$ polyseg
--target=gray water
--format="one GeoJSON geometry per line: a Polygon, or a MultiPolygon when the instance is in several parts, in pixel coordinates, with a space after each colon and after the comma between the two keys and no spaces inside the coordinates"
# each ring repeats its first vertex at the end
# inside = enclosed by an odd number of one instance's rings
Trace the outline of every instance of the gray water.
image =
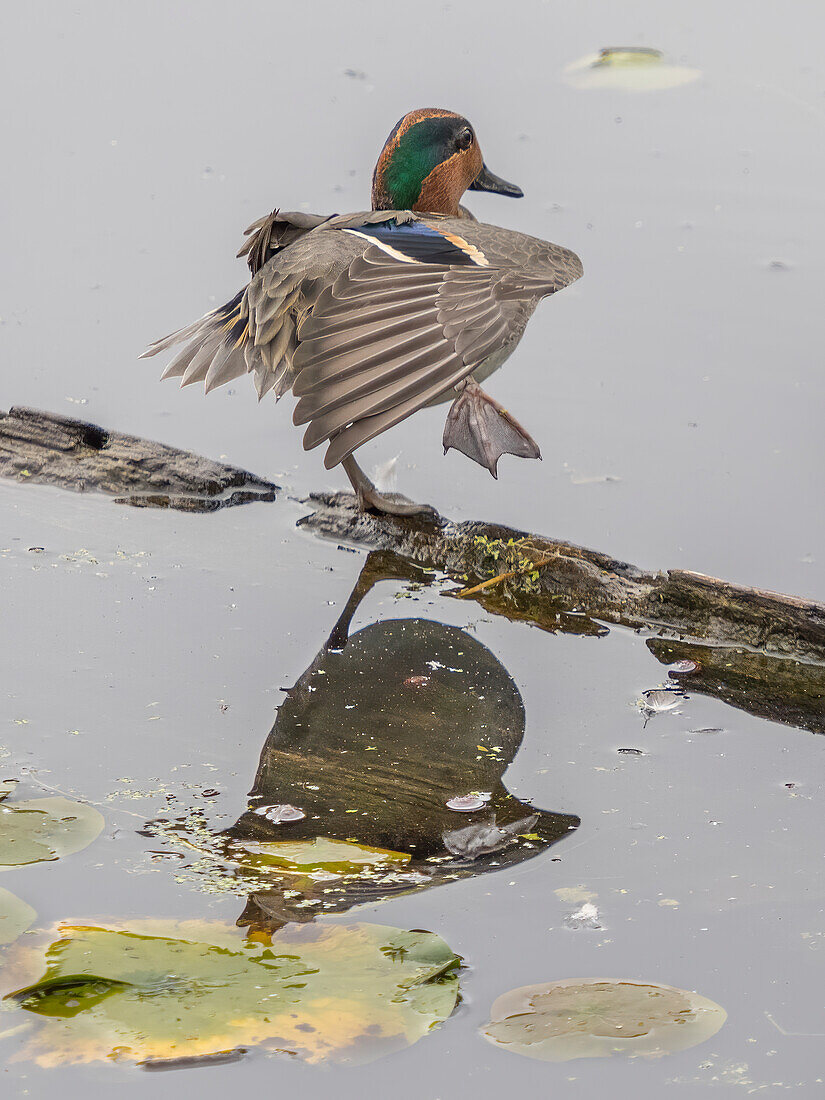
{"type": "MultiPolygon", "coordinates": [[[[144,344],[232,296],[245,278],[235,254],[244,226],[275,206],[342,212],[367,206],[371,165],[391,124],[412,106],[447,105],[473,120],[490,168],[525,188],[521,202],[475,194],[468,203],[479,217],[560,242],[582,255],[586,278],[539,308],[517,353],[489,386],[541,443],[543,465],[504,459],[498,480],[440,445],[443,410],[425,411],[363,449],[366,469],[398,457],[399,489],[455,518],[489,519],[595,547],[648,568],[686,568],[803,596],[825,599],[822,445],[823,15],[812,5],[674,3],[368,6],[170,3],[19,6],[5,15],[1,407],[29,404],[222,458],[283,485],[280,501],[200,515],[125,509],[103,498],[8,482],[0,483],[0,567],[3,583],[1,769],[34,798],[46,785],[100,805],[107,825],[95,845],[62,861],[8,871],[1,882],[36,908],[39,928],[66,919],[207,918],[235,922],[244,901],[199,890],[138,831],[167,809],[203,805],[215,830],[240,817],[277,704],[318,653],[348,598],[364,559],[295,528],[309,490],[344,486],[343,475],[303,452],[288,402],[260,406],[244,379],[208,396],[157,382],[157,363],[135,361],[144,344]],[[563,78],[565,66],[605,46],[650,45],[702,75],[685,86],[645,92],[575,88],[563,78]]],[[[79,1097],[109,1087],[154,1100],[193,1086],[210,1099],[234,1090],[442,1100],[510,1091],[653,1098],[672,1083],[686,1096],[791,1089],[818,1096],[823,1075],[822,739],[697,695],[645,725],[635,700],[667,675],[639,635],[614,627],[604,638],[547,634],[401,581],[383,580],[358,608],[353,629],[387,618],[424,618],[465,628],[507,669],[523,697],[527,730],[505,780],[516,799],[582,818],[578,830],[532,861],[334,917],[437,931],[465,961],[459,1011],[413,1047],[360,1068],[321,1068],[253,1053],[238,1064],[157,1075],[106,1063],[51,1070],[9,1060],[2,1076],[10,1096],[79,1097]],[[569,977],[633,978],[697,990],[727,1009],[726,1026],[703,1046],[651,1062],[605,1059],[543,1065],[492,1047],[479,1037],[493,999],[513,987],[569,977]],[[570,889],[589,892],[603,928],[569,929],[570,889]]],[[[21,1044],[14,1035],[1,1048],[10,1060],[21,1044]]]]}

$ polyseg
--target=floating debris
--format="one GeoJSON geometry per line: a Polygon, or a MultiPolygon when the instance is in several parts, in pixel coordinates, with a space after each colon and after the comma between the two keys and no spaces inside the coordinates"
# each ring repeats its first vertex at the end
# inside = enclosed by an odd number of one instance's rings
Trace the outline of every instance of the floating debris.
{"type": "Polygon", "coordinates": [[[492,1006],[490,1022],[482,1030],[483,1036],[494,1045],[529,1058],[553,1062],[618,1054],[651,1058],[691,1048],[716,1035],[728,1016],[719,1005],[695,993],[664,985],[609,979],[568,979],[515,989],[499,997],[492,1006]]]}
{"type": "Polygon", "coordinates": [[[457,812],[473,812],[484,808],[491,796],[490,792],[472,792],[468,794],[451,798],[446,803],[447,808],[457,812]]]}
{"type": "Polygon", "coordinates": [[[680,659],[673,664],[669,669],[669,673],[682,675],[691,674],[697,672],[700,667],[697,662],[690,659],[680,659]]]}
{"type": "Polygon", "coordinates": [[[598,53],[588,55],[566,67],[563,74],[567,82],[577,88],[588,90],[619,90],[635,92],[658,91],[685,85],[698,79],[702,75],[699,70],[667,62],[661,50],[645,47],[616,47],[602,49],[598,53]]]}
{"type": "Polygon", "coordinates": [[[580,908],[572,913],[567,915],[564,920],[565,927],[574,930],[587,929],[598,930],[603,927],[599,920],[599,915],[598,908],[591,902],[585,902],[580,908]]]}
{"type": "Polygon", "coordinates": [[[616,753],[630,755],[641,756],[646,755],[643,750],[635,748],[618,748],[616,753]]]}
{"type": "Polygon", "coordinates": [[[288,823],[298,821],[304,819],[306,815],[303,810],[290,804],[280,804],[276,805],[263,805],[255,808],[253,812],[257,815],[265,817],[269,821],[274,824],[288,823]]]}
{"type": "Polygon", "coordinates": [[[675,710],[680,704],[687,700],[688,696],[678,688],[658,688],[648,690],[642,693],[642,698],[638,700],[637,704],[645,719],[645,724],[655,715],[675,710]]]}
{"type": "Polygon", "coordinates": [[[431,677],[424,675],[411,675],[403,680],[404,686],[409,686],[419,688],[428,685],[431,681],[431,677]]]}

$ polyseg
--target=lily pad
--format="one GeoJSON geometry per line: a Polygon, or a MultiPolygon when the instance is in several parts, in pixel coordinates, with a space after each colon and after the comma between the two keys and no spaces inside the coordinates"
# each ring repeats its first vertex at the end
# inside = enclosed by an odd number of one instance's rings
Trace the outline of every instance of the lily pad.
{"type": "Polygon", "coordinates": [[[305,873],[323,871],[339,874],[353,873],[367,866],[408,863],[411,858],[409,853],[397,852],[339,840],[318,837],[311,840],[265,842],[245,841],[237,844],[247,852],[260,857],[260,861],[280,869],[305,873]]]}
{"type": "Polygon", "coordinates": [[[35,910],[20,898],[7,890],[0,888],[0,945],[11,943],[30,927],[36,916],[35,910]]]}
{"type": "Polygon", "coordinates": [[[102,815],[91,806],[58,796],[12,803],[5,802],[0,808],[0,869],[52,860],[77,852],[88,846],[101,832],[104,822],[102,815]]]}
{"type": "Polygon", "coordinates": [[[701,71],[685,66],[669,63],[660,50],[641,47],[616,47],[602,49],[597,53],[588,55],[567,66],[564,72],[565,79],[573,86],[581,89],[616,90],[638,92],[663,90],[688,84],[701,77],[701,71]]]}
{"type": "Polygon", "coordinates": [[[727,1014],[719,1005],[695,993],[659,984],[607,979],[569,979],[518,988],[499,997],[492,1006],[491,1021],[483,1030],[484,1037],[493,1044],[533,1059],[556,1062],[617,1054],[656,1057],[690,1048],[711,1038],[724,1024],[727,1014]]]}
{"type": "MultiPolygon", "coordinates": [[[[211,922],[166,922],[146,920],[125,926],[59,926],[59,938],[46,949],[46,974],[5,996],[41,1021],[24,1054],[44,1067],[115,1059],[156,1065],[163,1060],[202,1058],[256,1045],[297,1055],[309,1062],[365,1063],[415,1042],[452,1013],[458,997],[458,958],[438,935],[367,924],[287,926],[265,942],[243,938],[238,928],[211,922]]],[[[19,948],[9,970],[16,981],[42,966],[41,958],[19,948]]]]}

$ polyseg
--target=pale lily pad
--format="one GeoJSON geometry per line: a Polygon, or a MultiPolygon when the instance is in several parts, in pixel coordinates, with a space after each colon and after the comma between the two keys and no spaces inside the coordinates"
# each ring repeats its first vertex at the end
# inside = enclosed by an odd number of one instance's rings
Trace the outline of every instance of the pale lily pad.
{"type": "Polygon", "coordinates": [[[310,1062],[364,1063],[412,1044],[452,1013],[458,997],[458,958],[438,935],[367,924],[286,926],[266,942],[244,939],[237,928],[212,922],[167,922],[146,920],[123,927],[59,926],[59,938],[46,949],[46,973],[30,984],[27,980],[42,968],[42,957],[18,948],[6,980],[25,983],[5,997],[42,1021],[23,1054],[44,1067],[115,1059],[138,1062],[202,1058],[257,1045],[297,1055],[310,1062]]]}
{"type": "Polygon", "coordinates": [[[564,72],[565,80],[576,88],[586,89],[618,90],[635,92],[656,91],[677,87],[693,82],[701,76],[701,71],[685,66],[668,63],[660,50],[641,47],[617,47],[602,49],[597,53],[588,55],[567,66],[564,72]]]}
{"type": "Polygon", "coordinates": [[[30,927],[36,916],[35,910],[20,898],[4,888],[0,888],[0,945],[11,943],[30,927]]]}
{"type": "Polygon", "coordinates": [[[13,803],[5,802],[0,808],[0,869],[52,860],[77,852],[88,846],[101,832],[104,822],[102,815],[88,804],[75,802],[62,797],[50,797],[13,803]]]}
{"type": "Polygon", "coordinates": [[[366,846],[357,843],[317,837],[311,840],[281,841],[269,842],[245,841],[237,844],[247,852],[260,858],[259,862],[268,864],[279,869],[306,873],[324,871],[339,874],[351,873],[364,867],[408,863],[411,858],[410,854],[366,846]]]}
{"type": "Polygon", "coordinates": [[[530,1058],[555,1062],[612,1055],[656,1057],[690,1048],[711,1038],[724,1024],[727,1014],[719,1005],[695,993],[664,985],[609,979],[569,979],[515,989],[498,998],[491,1008],[491,1021],[483,1030],[484,1037],[493,1044],[530,1058]]]}

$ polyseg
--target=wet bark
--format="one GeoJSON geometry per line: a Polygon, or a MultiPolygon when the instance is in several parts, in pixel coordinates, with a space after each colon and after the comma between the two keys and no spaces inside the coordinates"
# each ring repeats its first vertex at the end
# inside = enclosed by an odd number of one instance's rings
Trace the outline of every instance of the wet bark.
{"type": "Polygon", "coordinates": [[[116,496],[117,502],[146,507],[164,507],[188,511],[207,511],[257,500],[274,500],[279,487],[239,468],[223,464],[167,445],[114,431],[107,431],[93,424],[38,410],[19,407],[0,414],[0,476],[20,481],[51,485],[78,492],[97,491],[116,496]]]}
{"type": "Polygon", "coordinates": [[[489,610],[551,630],[579,628],[579,632],[598,632],[599,621],[655,630],[665,636],[757,650],[762,653],[812,663],[825,662],[825,604],[740,585],[685,570],[650,572],[593,550],[519,530],[474,521],[459,523],[422,517],[399,517],[359,513],[351,494],[317,494],[308,502],[315,510],[300,522],[321,535],[372,548],[391,550],[426,567],[442,571],[461,583],[463,593],[489,610]]]}

